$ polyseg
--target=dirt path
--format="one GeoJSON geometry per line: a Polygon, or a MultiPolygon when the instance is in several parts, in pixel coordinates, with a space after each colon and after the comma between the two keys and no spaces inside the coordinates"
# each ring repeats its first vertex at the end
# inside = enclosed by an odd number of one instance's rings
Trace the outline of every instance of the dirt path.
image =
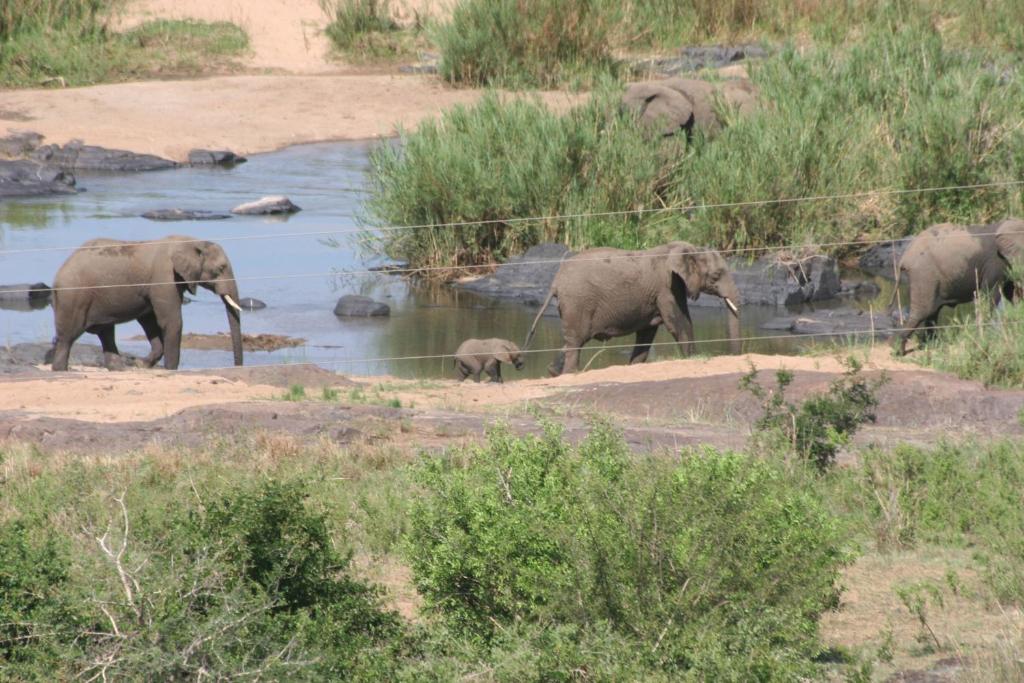
{"type": "MultiPolygon", "coordinates": [[[[119,30],[128,29],[154,18],[181,18],[200,19],[204,22],[229,22],[242,28],[248,34],[251,53],[242,63],[251,69],[298,74],[337,73],[345,64],[330,55],[331,46],[324,33],[329,17],[317,0],[135,0],[125,8],[116,25],[119,30]]],[[[399,24],[409,26],[418,17],[439,16],[445,13],[443,0],[400,0],[392,3],[392,14],[399,24]]]]}
{"type": "MultiPolygon", "coordinates": [[[[119,31],[155,18],[178,19],[196,19],[206,21],[227,21],[240,26],[249,35],[251,54],[243,63],[250,68],[304,74],[336,72],[345,65],[330,56],[330,43],[322,33],[329,19],[318,0],[134,0],[125,9],[116,24],[119,31]]],[[[422,19],[443,15],[445,2],[438,0],[399,0],[392,3],[392,14],[401,25],[409,25],[418,17],[422,19]]]]}
{"type": "MultiPolygon", "coordinates": [[[[457,104],[471,104],[480,97],[482,91],[449,89],[430,76],[356,75],[311,76],[233,76],[185,81],[155,81],[104,85],[64,90],[28,90],[1,92],[0,131],[33,130],[45,136],[45,142],[62,144],[76,138],[91,144],[184,160],[191,148],[229,149],[241,154],[271,151],[289,145],[318,141],[370,138],[395,135],[396,125],[408,128],[457,104]]],[[[557,109],[565,109],[580,98],[560,93],[546,93],[542,99],[557,109]]]]}
{"type": "MultiPolygon", "coordinates": [[[[393,66],[370,74],[331,59],[322,30],[327,20],[317,0],[136,0],[127,6],[115,25],[122,29],[154,18],[189,18],[231,21],[243,27],[250,36],[252,51],[243,64],[254,73],[190,80],[123,83],[68,89],[0,90],[0,136],[25,129],[44,134],[46,143],[63,144],[75,138],[94,145],[159,155],[182,162],[192,148],[230,149],[239,154],[265,152],[300,143],[393,136],[398,126],[409,128],[455,105],[475,103],[483,91],[448,88],[434,76],[400,75],[393,66]]],[[[397,18],[405,23],[418,16],[435,16],[445,11],[446,0],[406,0],[392,4],[397,18]]],[[[564,110],[582,98],[555,92],[540,95],[553,109],[564,110]]]]}

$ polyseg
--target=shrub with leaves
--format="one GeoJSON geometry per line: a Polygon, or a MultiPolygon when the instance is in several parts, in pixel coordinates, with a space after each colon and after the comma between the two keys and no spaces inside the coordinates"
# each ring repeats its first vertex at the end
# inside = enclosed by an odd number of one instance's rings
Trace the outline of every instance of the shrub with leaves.
{"type": "Polygon", "coordinates": [[[620,435],[600,424],[578,448],[568,445],[555,427],[547,426],[542,437],[516,438],[503,429],[493,430],[485,447],[426,461],[420,475],[427,497],[415,507],[409,547],[415,582],[429,609],[455,632],[497,652],[505,652],[509,628],[542,629],[563,657],[546,650],[544,662],[549,677],[570,679],[573,670],[608,671],[609,664],[584,643],[602,642],[617,651],[635,653],[618,664],[645,672],[640,678],[690,675],[703,680],[783,679],[812,672],[819,649],[817,616],[837,603],[836,577],[846,557],[840,546],[836,524],[815,495],[782,472],[778,464],[711,450],[687,454],[678,465],[655,459],[634,460],[620,435]]]}
{"type": "Polygon", "coordinates": [[[876,392],[887,380],[885,376],[870,382],[860,375],[861,365],[854,357],[846,359],[847,371],[830,385],[828,392],[808,397],[798,405],[786,400],[785,391],[793,379],[793,373],[783,369],[776,371],[776,389],[766,390],[757,380],[758,370],[752,366],[750,372],[741,379],[740,386],[754,395],[764,406],[764,415],[755,422],[756,434],[782,444],[801,457],[824,469],[833,463],[839,450],[846,445],[859,426],[875,420],[874,410],[878,404],[876,392]]]}

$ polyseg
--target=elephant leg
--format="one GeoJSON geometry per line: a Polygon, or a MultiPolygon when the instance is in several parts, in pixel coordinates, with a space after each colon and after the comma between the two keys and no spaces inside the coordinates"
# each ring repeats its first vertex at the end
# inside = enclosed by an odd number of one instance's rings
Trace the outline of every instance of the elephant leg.
{"type": "Polygon", "coordinates": [[[938,316],[938,312],[923,321],[918,329],[918,335],[919,339],[922,344],[926,343],[932,340],[937,333],[938,316]]]}
{"type": "Polygon", "coordinates": [[[934,320],[937,319],[938,311],[931,312],[926,315],[915,311],[912,305],[910,316],[907,320],[904,329],[897,334],[896,337],[899,355],[904,356],[907,354],[906,346],[910,336],[918,332],[920,327],[930,321],[934,324],[934,320]]]}
{"type": "Polygon", "coordinates": [[[629,364],[646,362],[650,351],[651,345],[657,333],[657,325],[637,331],[636,336],[636,343],[632,351],[629,364]]]}
{"type": "Polygon", "coordinates": [[[80,337],[84,330],[69,331],[58,329],[54,342],[54,346],[52,350],[52,371],[67,371],[69,363],[70,349],[74,342],[80,337]]]}
{"type": "Polygon", "coordinates": [[[562,351],[564,354],[564,361],[562,366],[561,373],[567,373],[578,371],[579,358],[581,349],[588,339],[570,338],[566,337],[562,351]]]}
{"type": "Polygon", "coordinates": [[[99,329],[95,332],[100,340],[104,355],[104,365],[109,370],[124,370],[124,362],[118,351],[115,340],[115,330],[114,325],[106,325],[99,329]]]}
{"type": "Polygon", "coordinates": [[[55,303],[55,332],[54,345],[52,351],[52,371],[68,371],[70,351],[73,344],[85,331],[85,312],[71,305],[62,307],[55,303]],[[62,314],[64,310],[69,310],[68,316],[62,314]]]}
{"type": "Polygon", "coordinates": [[[659,300],[658,304],[660,313],[666,327],[677,343],[681,353],[685,357],[692,355],[694,344],[694,333],[692,321],[685,298],[677,299],[671,296],[659,300]]]}
{"type": "Polygon", "coordinates": [[[160,309],[154,308],[154,316],[160,328],[164,354],[164,367],[169,370],[174,370],[178,369],[180,358],[180,352],[182,333],[182,322],[180,304],[167,304],[160,309]]]}
{"type": "Polygon", "coordinates": [[[161,330],[153,313],[149,313],[136,319],[142,327],[151,346],[151,350],[148,356],[142,361],[144,366],[148,368],[154,367],[164,354],[162,335],[161,330]]]}
{"type": "Polygon", "coordinates": [[[490,377],[492,383],[501,383],[503,382],[500,371],[500,364],[496,359],[491,359],[485,364],[484,369],[490,377]]]}
{"type": "Polygon", "coordinates": [[[547,369],[550,376],[554,377],[559,375],[563,372],[565,361],[565,351],[559,351],[554,360],[549,365],[547,369]]]}

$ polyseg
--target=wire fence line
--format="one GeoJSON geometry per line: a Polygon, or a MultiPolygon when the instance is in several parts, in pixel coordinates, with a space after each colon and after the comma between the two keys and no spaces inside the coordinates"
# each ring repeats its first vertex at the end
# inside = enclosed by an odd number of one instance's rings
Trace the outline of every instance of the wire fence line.
{"type": "MultiPolygon", "coordinates": [[[[879,334],[890,334],[904,331],[903,327],[885,327],[837,332],[826,332],[803,334],[795,334],[762,335],[732,338],[724,337],[709,339],[696,339],[685,342],[668,341],[643,344],[652,348],[669,346],[675,347],[689,343],[700,344],[736,343],[785,339],[838,338],[869,336],[873,338],[879,334]]],[[[255,365],[249,367],[273,368],[315,365],[319,366],[334,365],[377,364],[410,361],[455,359],[456,353],[431,354],[345,359],[332,359],[312,361],[296,361],[255,365]]],[[[619,343],[572,347],[551,347],[540,349],[521,349],[521,354],[559,353],[565,351],[630,349],[635,347],[636,343],[619,343]]],[[[932,326],[927,329],[936,331],[954,329],[996,327],[1006,325],[1024,325],[1024,321],[1016,322],[991,321],[980,322],[956,323],[932,326]]],[[[190,372],[222,371],[230,370],[239,366],[221,366],[205,368],[196,368],[190,372]]]]}
{"type": "MultiPolygon", "coordinates": [[[[338,229],[281,233],[263,233],[184,240],[172,240],[180,244],[211,241],[220,242],[322,237],[365,234],[369,232],[390,232],[447,229],[489,225],[503,225],[532,222],[579,220],[660,213],[692,212],[719,209],[821,201],[830,201],[909,194],[973,190],[1020,186],[1024,185],[1024,180],[1008,180],[983,183],[928,187],[922,188],[876,189],[849,193],[715,203],[703,203],[680,206],[657,207],[599,212],[584,212],[569,214],[556,214],[526,217],[511,217],[481,220],[415,224],[394,226],[366,226],[362,228],[338,229]]],[[[0,249],[0,256],[50,252],[63,252],[84,249],[102,249],[110,245],[78,245],[74,246],[56,246],[15,249],[0,249]]],[[[136,241],[137,245],[156,245],[172,241],[164,239],[136,241]]]]}
{"type": "MultiPolygon", "coordinates": [[[[386,274],[391,275],[416,275],[428,272],[479,270],[493,270],[496,264],[477,264],[455,267],[450,266],[396,267],[385,266],[359,269],[335,269],[330,271],[244,276],[233,277],[234,282],[284,280],[329,277],[349,277],[386,274]]],[[[789,245],[722,249],[695,247],[690,253],[694,254],[717,253],[723,255],[737,255],[764,252],[794,251],[804,249],[846,246],[868,246],[898,242],[907,238],[874,238],[868,239],[812,243],[793,246],[789,245]]],[[[171,281],[160,281],[60,287],[49,287],[44,290],[31,288],[5,289],[5,293],[12,294],[45,291],[73,291],[167,285],[202,285],[225,281],[221,279],[206,279],[192,280],[176,279],[171,281]]],[[[617,250],[623,252],[603,254],[588,258],[580,254],[573,257],[573,262],[652,259],[664,257],[664,253],[647,253],[643,250],[617,250]]],[[[543,259],[519,261],[509,265],[520,266],[559,263],[556,259],[543,259]]],[[[995,236],[997,231],[972,233],[976,237],[995,236]]],[[[1024,234],[1024,230],[1005,230],[1002,234],[1024,234]]]]}

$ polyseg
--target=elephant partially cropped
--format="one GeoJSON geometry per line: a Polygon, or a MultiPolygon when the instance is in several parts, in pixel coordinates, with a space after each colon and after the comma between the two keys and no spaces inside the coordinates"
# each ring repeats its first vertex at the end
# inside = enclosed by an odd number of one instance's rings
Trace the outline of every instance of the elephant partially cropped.
{"type": "Polygon", "coordinates": [[[231,264],[219,244],[183,236],[170,236],[150,242],[133,242],[101,238],[88,241],[75,251],[60,268],[54,280],[53,304],[56,333],[52,367],[56,371],[67,370],[71,345],[85,332],[96,334],[102,343],[106,367],[115,367],[121,362],[113,334],[115,324],[136,320],[141,324],[151,345],[151,352],[143,363],[152,368],[163,356],[166,369],[178,369],[182,332],[181,309],[185,290],[195,294],[197,284],[219,295],[224,303],[230,331],[235,365],[242,365],[239,295],[231,264]]]}
{"type": "Polygon", "coordinates": [[[757,89],[751,81],[744,79],[727,80],[716,84],[705,80],[673,77],[661,80],[635,83],[628,86],[622,98],[622,107],[637,112],[640,122],[666,136],[675,134],[682,130],[688,134],[698,130],[710,136],[718,132],[723,124],[715,109],[716,101],[732,108],[741,116],[749,116],[759,106],[757,89]]]}
{"type": "MultiPolygon", "coordinates": [[[[942,307],[972,302],[978,292],[992,293],[997,304],[1003,295],[1013,301],[1013,287],[1008,278],[1008,259],[1018,252],[1024,253],[1024,223],[1015,219],[998,223],[966,226],[946,223],[934,225],[915,236],[906,249],[899,264],[899,277],[908,276],[910,295],[909,316],[902,331],[896,337],[900,354],[905,354],[907,341],[915,331],[923,337],[930,335],[937,322],[942,307]]],[[[893,296],[895,301],[899,286],[899,278],[893,296]]]]}
{"type": "Polygon", "coordinates": [[[503,383],[501,375],[501,363],[512,364],[517,370],[521,370],[523,366],[520,348],[513,342],[498,338],[489,339],[468,339],[461,344],[455,354],[454,365],[460,376],[460,381],[472,375],[476,382],[480,381],[481,373],[486,372],[490,377],[492,382],[503,383]]]}
{"type": "Polygon", "coordinates": [[[524,348],[528,346],[540,318],[553,297],[557,297],[563,335],[563,348],[548,370],[554,375],[578,370],[579,349],[592,339],[603,340],[635,333],[636,341],[630,359],[631,364],[645,361],[659,326],[665,325],[685,355],[691,354],[694,335],[687,299],[696,300],[702,292],[722,297],[729,312],[729,334],[734,352],[738,350],[739,324],[739,292],[725,260],[717,251],[699,248],[684,242],[673,242],[646,251],[631,251],[609,248],[586,249],[562,262],[547,297],[529,331],[524,348]]]}

